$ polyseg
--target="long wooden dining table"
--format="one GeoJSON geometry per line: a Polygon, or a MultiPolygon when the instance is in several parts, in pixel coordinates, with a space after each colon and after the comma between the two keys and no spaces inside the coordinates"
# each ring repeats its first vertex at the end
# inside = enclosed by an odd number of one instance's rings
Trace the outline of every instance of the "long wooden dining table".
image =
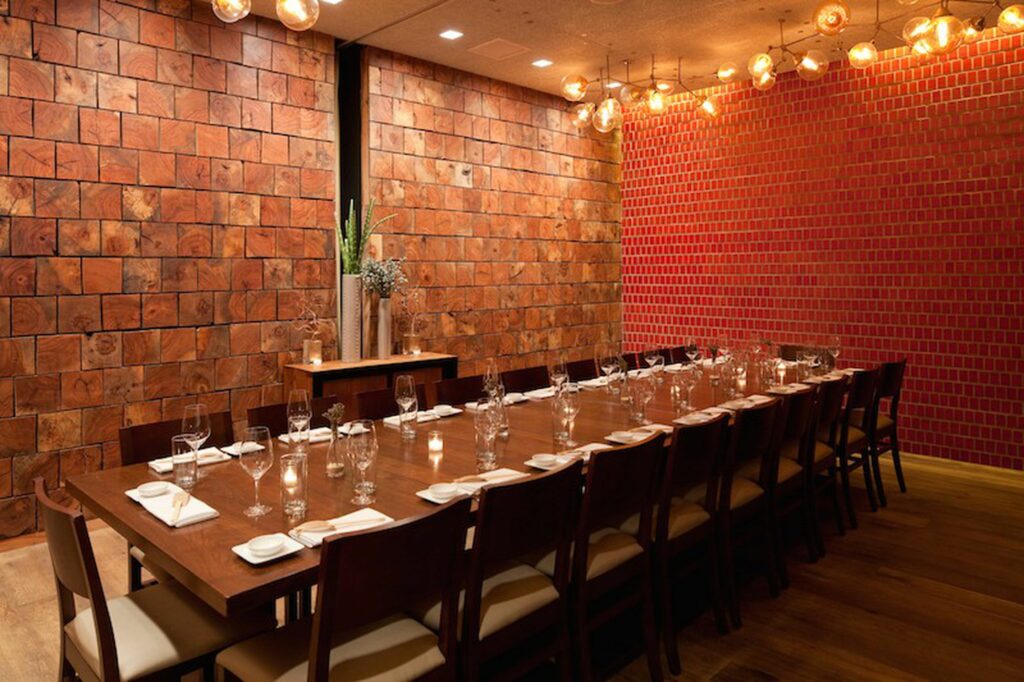
{"type": "MultiPolygon", "coordinates": [[[[289,517],[282,511],[280,479],[275,465],[260,483],[260,498],[274,508],[269,514],[253,520],[242,513],[253,502],[253,480],[235,460],[205,466],[192,495],[218,510],[218,518],[179,528],[168,527],[124,493],[152,480],[171,480],[171,475],[158,475],[144,463],[71,476],[66,483],[67,491],[155,563],[217,612],[229,616],[265,605],[278,598],[289,596],[316,584],[320,554],[319,548],[304,548],[296,553],[262,565],[250,565],[230,549],[262,534],[285,532],[304,520],[330,519],[355,511],[350,474],[341,479],[325,476],[326,443],[307,445],[309,472],[308,511],[302,518],[289,517]]],[[[468,410],[458,415],[418,424],[415,440],[402,440],[399,429],[377,422],[379,448],[375,501],[370,507],[397,520],[425,514],[434,506],[414,494],[434,484],[477,473],[473,414],[468,410]],[[434,430],[442,432],[445,444],[441,454],[428,453],[427,433],[434,430]]],[[[532,474],[540,473],[524,463],[535,454],[562,451],[553,441],[551,399],[541,399],[508,406],[509,433],[497,441],[497,465],[532,474]]],[[[578,444],[609,443],[604,438],[613,431],[634,428],[627,405],[604,388],[581,390],[581,406],[572,435],[578,444]]],[[[676,417],[667,373],[647,409],[648,420],[669,426],[676,417]]],[[[703,409],[729,400],[722,388],[712,386],[707,371],[690,395],[692,408],[703,409]]],[[[738,386],[738,396],[763,392],[754,372],[749,372],[745,385],[738,386]]],[[[275,455],[290,451],[292,447],[274,439],[275,455]]]]}

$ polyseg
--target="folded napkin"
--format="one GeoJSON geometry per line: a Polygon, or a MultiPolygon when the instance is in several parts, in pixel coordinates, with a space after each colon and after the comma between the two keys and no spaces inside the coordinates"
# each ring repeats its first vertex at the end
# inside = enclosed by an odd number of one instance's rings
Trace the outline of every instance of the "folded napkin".
{"type": "Polygon", "coordinates": [[[746,399],[741,398],[728,401],[719,405],[719,407],[732,411],[749,407],[755,404],[746,399]]]}
{"type": "Polygon", "coordinates": [[[632,431],[637,432],[645,432],[652,433],[658,431],[663,433],[670,434],[674,431],[673,427],[663,424],[655,423],[635,427],[632,431]]]}
{"type": "Polygon", "coordinates": [[[651,369],[633,369],[628,372],[629,377],[640,377],[647,376],[651,374],[651,369]]]}
{"type": "Polygon", "coordinates": [[[702,424],[711,420],[716,416],[701,412],[695,412],[673,420],[674,422],[683,425],[693,425],[702,424]]]}
{"type": "Polygon", "coordinates": [[[527,476],[526,473],[507,468],[500,468],[490,471],[482,472],[477,475],[483,481],[455,481],[455,484],[464,492],[471,494],[476,492],[485,485],[495,483],[508,481],[527,476]]]}
{"type": "Polygon", "coordinates": [[[759,394],[755,394],[747,397],[748,401],[755,404],[761,404],[769,402],[773,399],[769,397],[759,394]]]}
{"type": "Polygon", "coordinates": [[[553,397],[555,394],[555,389],[551,386],[525,392],[526,397],[534,399],[544,399],[553,397]]]}
{"type": "Polygon", "coordinates": [[[394,521],[393,518],[370,508],[364,508],[352,513],[326,521],[333,527],[332,531],[316,532],[302,529],[303,523],[290,530],[288,535],[295,540],[308,547],[316,547],[322,544],[324,539],[335,534],[351,532],[368,529],[394,521]]]}
{"type": "Polygon", "coordinates": [[[603,387],[607,385],[608,381],[607,377],[602,376],[596,378],[584,380],[578,382],[579,385],[586,388],[598,388],[603,387]]]}
{"type": "Polygon", "coordinates": [[[606,440],[617,443],[627,445],[639,442],[650,436],[650,432],[630,431],[615,431],[605,437],[606,440]]]}
{"type": "Polygon", "coordinates": [[[714,407],[709,407],[702,411],[706,414],[713,415],[725,414],[732,415],[735,411],[721,406],[712,406],[714,407]]]}
{"type": "Polygon", "coordinates": [[[225,453],[235,457],[241,454],[258,451],[263,449],[264,447],[254,442],[236,442],[231,445],[220,449],[225,453]]]}
{"type": "MultiPolygon", "coordinates": [[[[199,466],[227,461],[232,457],[215,447],[203,448],[197,452],[198,462],[199,466]]],[[[173,471],[173,465],[172,458],[170,456],[154,460],[149,462],[149,467],[157,473],[166,474],[173,471]]]]}
{"type": "Polygon", "coordinates": [[[169,526],[179,528],[215,518],[219,516],[219,512],[195,497],[190,495],[187,502],[181,508],[176,521],[172,522],[174,515],[174,499],[176,494],[184,491],[175,485],[169,485],[167,491],[161,495],[153,497],[143,497],[134,489],[129,490],[125,493],[129,498],[138,503],[148,512],[169,526]]]}
{"type": "MultiPolygon", "coordinates": [[[[440,419],[439,415],[432,410],[425,410],[423,411],[419,411],[417,418],[417,422],[420,423],[432,421],[440,419]]],[[[400,426],[400,415],[395,415],[384,418],[383,422],[387,425],[396,427],[400,426]]]]}
{"type": "MultiPolygon", "coordinates": [[[[300,438],[301,441],[309,440],[307,441],[312,444],[330,441],[331,437],[331,431],[330,427],[319,427],[308,431],[308,438],[300,438]]],[[[282,434],[278,437],[280,441],[286,444],[290,444],[292,442],[288,433],[282,434]]]]}
{"type": "Polygon", "coordinates": [[[683,368],[683,363],[675,363],[664,366],[665,371],[670,372],[680,372],[683,368]]]}

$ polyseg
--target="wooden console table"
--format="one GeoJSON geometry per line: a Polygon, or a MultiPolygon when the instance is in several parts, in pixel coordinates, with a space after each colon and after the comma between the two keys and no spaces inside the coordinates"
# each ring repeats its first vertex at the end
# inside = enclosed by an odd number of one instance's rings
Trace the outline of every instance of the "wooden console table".
{"type": "Polygon", "coordinates": [[[425,352],[418,355],[394,355],[387,359],[366,359],[355,362],[326,361],[319,365],[305,364],[289,364],[284,367],[284,382],[285,390],[305,388],[313,398],[333,394],[342,402],[350,401],[355,394],[390,387],[396,375],[405,374],[413,375],[417,384],[428,384],[442,379],[455,378],[458,374],[458,356],[436,353],[425,352]]]}

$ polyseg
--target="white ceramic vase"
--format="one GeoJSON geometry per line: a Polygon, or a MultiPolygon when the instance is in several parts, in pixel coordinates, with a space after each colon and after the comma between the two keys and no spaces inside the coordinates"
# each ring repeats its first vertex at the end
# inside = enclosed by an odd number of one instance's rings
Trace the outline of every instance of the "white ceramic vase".
{"type": "Polygon", "coordinates": [[[391,302],[390,298],[380,298],[378,305],[377,336],[378,352],[378,359],[386,359],[391,357],[392,351],[392,321],[391,302]]]}
{"type": "Polygon", "coordinates": [[[361,359],[362,319],[362,280],[359,274],[344,274],[341,278],[341,309],[340,340],[341,360],[347,362],[354,362],[361,359]]]}

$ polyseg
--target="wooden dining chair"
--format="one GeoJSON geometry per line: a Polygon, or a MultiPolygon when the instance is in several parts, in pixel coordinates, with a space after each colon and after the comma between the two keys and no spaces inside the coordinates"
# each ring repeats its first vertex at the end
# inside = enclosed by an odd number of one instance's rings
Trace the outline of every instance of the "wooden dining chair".
{"type": "MultiPolygon", "coordinates": [[[[272,436],[288,433],[287,403],[281,403],[250,408],[247,412],[247,425],[252,426],[265,426],[269,429],[272,436]]],[[[311,398],[310,404],[311,412],[310,428],[317,428],[331,425],[329,421],[323,414],[339,401],[335,395],[311,398]]],[[[346,419],[348,415],[346,410],[346,419]]]]}
{"type": "Polygon", "coordinates": [[[745,538],[755,538],[762,547],[762,564],[771,595],[779,596],[778,564],[775,555],[775,532],[770,501],[768,497],[777,475],[779,450],[783,430],[780,426],[784,404],[779,398],[772,401],[737,411],[731,431],[725,466],[723,467],[718,506],[718,542],[721,553],[720,580],[728,607],[732,627],[739,629],[742,625],[736,585],[733,545],[745,538]],[[753,469],[758,472],[757,482],[742,474],[753,469]]]}
{"type": "Polygon", "coordinates": [[[227,649],[216,657],[218,679],[266,682],[289,679],[323,682],[330,680],[455,680],[457,671],[457,637],[458,585],[471,502],[469,497],[462,497],[421,516],[366,530],[332,536],[324,541],[321,551],[315,614],[227,649]],[[420,603],[439,603],[439,626],[436,632],[408,614],[420,603]]]}
{"type": "MultiPolygon", "coordinates": [[[[182,421],[178,419],[146,424],[139,424],[121,428],[119,432],[119,441],[122,465],[145,463],[170,455],[172,437],[181,433],[182,421]]],[[[128,545],[128,575],[129,591],[137,590],[146,585],[142,571],[143,567],[158,580],[162,582],[170,579],[169,575],[153,562],[147,560],[144,552],[140,548],[128,545]]],[[[203,446],[224,447],[233,444],[233,426],[229,410],[210,415],[211,435],[203,446]]]]}
{"type": "MultiPolygon", "coordinates": [[[[356,394],[355,399],[355,407],[350,419],[362,419],[377,420],[398,414],[399,410],[395,397],[395,389],[391,387],[356,394]]],[[[416,392],[419,411],[429,409],[426,390],[424,384],[416,384],[416,392]]]]}
{"type": "MultiPolygon", "coordinates": [[[[847,376],[824,381],[820,384],[812,419],[812,443],[808,448],[813,461],[803,465],[810,483],[808,487],[809,505],[814,512],[814,529],[818,556],[823,557],[826,553],[824,542],[817,516],[819,494],[829,494],[833,503],[833,514],[839,536],[846,534],[840,502],[841,488],[839,477],[839,465],[836,451],[839,427],[843,404],[849,381],[847,376]]],[[[792,456],[793,452],[784,445],[783,456],[792,456]]]]}
{"type": "Polygon", "coordinates": [[[859,412],[861,429],[869,433],[872,450],[872,465],[879,503],[883,507],[887,505],[878,458],[887,451],[891,454],[899,488],[903,494],[907,491],[901,463],[897,429],[898,423],[898,411],[906,362],[905,358],[898,361],[883,363],[880,367],[880,375],[873,405],[871,411],[874,415],[873,429],[868,429],[866,412],[859,412]],[[883,411],[883,401],[888,401],[888,410],[883,411]]]}
{"type": "Polygon", "coordinates": [[[598,370],[593,359],[579,359],[581,360],[571,361],[566,365],[570,381],[577,382],[594,378],[598,376],[598,370]]]}
{"type": "Polygon", "coordinates": [[[233,644],[273,628],[277,624],[270,609],[247,613],[231,618],[223,618],[191,595],[186,588],[173,581],[155,585],[108,600],[104,592],[84,517],[81,512],[61,506],[49,497],[42,477],[35,479],[35,493],[55,577],[58,611],[61,629],[59,679],[69,681],[78,678],[88,681],[111,680],[173,679],[198,669],[210,674],[216,653],[233,644]],[[88,606],[81,611],[77,609],[75,596],[85,599],[88,606]]]}
{"type": "Polygon", "coordinates": [[[686,364],[690,362],[689,358],[686,355],[687,347],[682,345],[666,349],[666,363],[677,363],[686,364]]]}
{"type": "Polygon", "coordinates": [[[682,673],[676,636],[677,626],[674,609],[674,587],[684,587],[678,581],[680,577],[695,570],[705,563],[709,564],[710,593],[717,626],[722,634],[729,630],[719,581],[718,552],[715,534],[720,477],[725,458],[728,441],[728,417],[722,415],[704,424],[677,427],[674,432],[660,485],[654,523],[655,590],[656,602],[660,608],[662,638],[670,670],[674,676],[682,673]]]}
{"type": "Polygon", "coordinates": [[[483,376],[479,375],[461,377],[439,381],[434,384],[434,393],[437,404],[447,404],[453,406],[479,400],[484,392],[483,383],[483,376]]]}
{"type": "Polygon", "coordinates": [[[840,420],[837,447],[836,447],[849,520],[851,528],[858,528],[852,498],[852,490],[849,480],[849,473],[858,468],[863,470],[866,491],[871,511],[877,511],[878,503],[875,491],[872,461],[872,439],[874,428],[874,421],[872,417],[864,418],[864,413],[871,415],[880,373],[880,367],[869,370],[858,371],[853,374],[840,420]]]}
{"type": "Polygon", "coordinates": [[[636,444],[592,453],[588,464],[580,515],[575,534],[571,576],[573,613],[573,633],[579,679],[589,682],[593,677],[590,640],[596,630],[630,608],[640,605],[648,671],[652,680],[662,680],[653,596],[653,583],[651,553],[653,508],[659,490],[658,481],[666,460],[665,433],[658,433],[636,444]]]}
{"type": "Polygon", "coordinates": [[[621,356],[626,365],[626,369],[629,370],[644,368],[647,366],[640,353],[632,352],[630,353],[623,353],[621,356]]]}
{"type": "MultiPolygon", "coordinates": [[[[465,586],[460,642],[463,680],[518,679],[552,658],[556,659],[564,681],[572,679],[572,660],[569,625],[569,586],[571,546],[582,483],[582,462],[578,460],[559,469],[530,479],[488,486],[481,490],[465,586]],[[529,557],[543,556],[539,563],[549,571],[548,575],[528,563],[529,557]]],[[[436,629],[439,623],[437,606],[427,612],[424,622],[436,629]]]]}
{"type": "Polygon", "coordinates": [[[550,385],[547,367],[541,366],[536,367],[532,367],[502,372],[501,377],[502,383],[507,393],[516,392],[522,392],[542,388],[550,385]]]}

